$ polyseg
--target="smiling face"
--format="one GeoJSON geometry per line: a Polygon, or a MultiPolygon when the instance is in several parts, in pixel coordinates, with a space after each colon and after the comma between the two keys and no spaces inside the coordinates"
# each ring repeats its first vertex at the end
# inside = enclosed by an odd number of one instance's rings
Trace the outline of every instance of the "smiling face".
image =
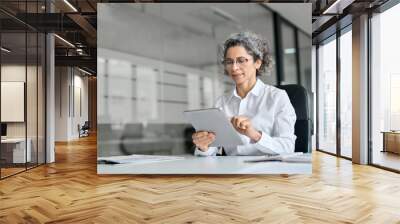
{"type": "Polygon", "coordinates": [[[225,60],[225,68],[226,72],[232,79],[236,84],[236,85],[240,85],[246,83],[256,83],[256,70],[260,68],[262,62],[259,60],[254,61],[253,57],[249,54],[244,47],[240,46],[235,46],[229,48],[226,53],[225,60]]]}

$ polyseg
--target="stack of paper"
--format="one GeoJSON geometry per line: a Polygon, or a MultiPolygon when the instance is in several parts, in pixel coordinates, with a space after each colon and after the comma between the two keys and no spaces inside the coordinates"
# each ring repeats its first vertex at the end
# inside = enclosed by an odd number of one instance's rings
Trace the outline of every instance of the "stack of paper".
{"type": "Polygon", "coordinates": [[[288,162],[307,163],[311,163],[312,156],[310,155],[312,154],[295,153],[291,153],[289,154],[269,155],[265,156],[261,156],[258,158],[253,159],[245,160],[245,162],[255,162],[274,161],[288,162]]]}
{"type": "Polygon", "coordinates": [[[152,163],[157,162],[171,161],[180,160],[184,159],[186,157],[170,156],[149,155],[144,155],[132,154],[134,155],[118,156],[102,157],[98,157],[98,163],[113,164],[125,164],[129,163],[138,164],[152,163]]]}

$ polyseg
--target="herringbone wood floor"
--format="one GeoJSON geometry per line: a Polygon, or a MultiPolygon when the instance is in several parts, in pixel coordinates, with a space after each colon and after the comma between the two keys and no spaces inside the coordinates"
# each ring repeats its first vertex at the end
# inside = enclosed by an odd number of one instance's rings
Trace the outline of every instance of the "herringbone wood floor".
{"type": "Polygon", "coordinates": [[[313,153],[313,175],[284,175],[246,176],[242,175],[224,176],[100,176],[96,175],[96,139],[92,137],[65,144],[56,144],[56,163],[40,167],[4,180],[0,181],[0,223],[180,223],[374,223],[400,223],[400,175],[368,166],[351,165],[351,162],[318,152],[313,153]]]}

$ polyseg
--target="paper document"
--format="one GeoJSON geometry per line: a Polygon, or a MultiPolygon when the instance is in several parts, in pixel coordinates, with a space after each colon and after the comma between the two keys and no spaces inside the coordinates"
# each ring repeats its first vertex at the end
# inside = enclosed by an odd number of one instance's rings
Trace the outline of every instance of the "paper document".
{"type": "Polygon", "coordinates": [[[102,157],[98,157],[98,163],[103,164],[125,164],[129,163],[136,164],[141,164],[159,162],[172,161],[185,159],[185,157],[171,156],[148,155],[143,155],[133,154],[134,155],[118,156],[102,157]]]}
{"type": "Polygon", "coordinates": [[[289,153],[289,154],[269,155],[265,156],[261,156],[258,158],[251,159],[247,160],[244,161],[247,162],[256,162],[275,161],[287,162],[302,163],[311,163],[312,159],[312,158],[311,154],[307,153],[308,154],[298,153],[289,153]]]}

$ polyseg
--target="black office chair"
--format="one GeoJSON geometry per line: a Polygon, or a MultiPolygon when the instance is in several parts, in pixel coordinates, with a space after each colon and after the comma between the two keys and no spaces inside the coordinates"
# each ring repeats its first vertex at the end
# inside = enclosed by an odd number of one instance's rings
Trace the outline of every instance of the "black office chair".
{"type": "Polygon", "coordinates": [[[306,89],[300,85],[291,84],[287,85],[276,86],[279,88],[285,90],[295,110],[296,116],[297,117],[295,125],[295,134],[297,137],[295,144],[295,152],[299,152],[310,153],[311,151],[311,134],[312,124],[310,115],[308,94],[306,89]]]}
{"type": "Polygon", "coordinates": [[[191,126],[187,126],[184,130],[184,140],[185,152],[189,154],[193,154],[195,149],[195,145],[193,144],[192,135],[197,131],[191,126]]]}
{"type": "Polygon", "coordinates": [[[80,126],[78,123],[79,138],[82,137],[87,137],[89,134],[90,125],[89,127],[89,121],[85,121],[84,125],[80,126]]]}

